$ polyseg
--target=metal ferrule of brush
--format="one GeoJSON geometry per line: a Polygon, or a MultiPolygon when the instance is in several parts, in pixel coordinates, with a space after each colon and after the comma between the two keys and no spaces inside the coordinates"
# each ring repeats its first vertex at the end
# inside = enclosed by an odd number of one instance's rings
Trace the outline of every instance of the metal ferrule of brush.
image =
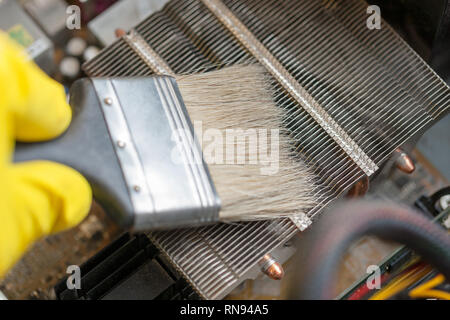
{"type": "Polygon", "coordinates": [[[196,225],[218,221],[220,202],[206,164],[203,160],[201,148],[195,136],[194,130],[175,79],[168,76],[153,76],[155,77],[128,79],[113,79],[103,78],[91,79],[102,107],[104,117],[127,185],[134,211],[134,227],[141,229],[168,228],[168,227],[196,225]]]}
{"type": "Polygon", "coordinates": [[[75,83],[71,89],[71,103],[74,113],[72,124],[63,136],[51,142],[18,146],[15,157],[17,161],[37,159],[46,159],[63,163],[77,170],[87,178],[93,189],[96,200],[124,227],[130,227],[136,230],[146,230],[198,225],[218,221],[220,206],[220,201],[206,164],[203,160],[201,148],[195,136],[194,130],[175,79],[168,76],[153,76],[132,78],[98,78],[84,79],[75,83]]]}

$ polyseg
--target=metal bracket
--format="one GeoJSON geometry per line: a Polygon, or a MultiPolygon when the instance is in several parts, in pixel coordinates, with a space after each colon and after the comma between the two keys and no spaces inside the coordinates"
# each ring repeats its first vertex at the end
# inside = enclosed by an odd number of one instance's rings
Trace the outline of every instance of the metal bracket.
{"type": "Polygon", "coordinates": [[[127,184],[133,206],[136,214],[141,214],[155,211],[152,197],[145,178],[144,170],[134,143],[132,138],[119,100],[109,79],[93,79],[92,81],[98,96],[109,132],[127,184]]]}

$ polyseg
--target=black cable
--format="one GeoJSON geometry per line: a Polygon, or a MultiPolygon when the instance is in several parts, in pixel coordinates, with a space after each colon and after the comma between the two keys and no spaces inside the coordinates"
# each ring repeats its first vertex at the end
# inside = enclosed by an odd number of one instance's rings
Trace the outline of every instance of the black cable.
{"type": "Polygon", "coordinates": [[[410,208],[391,203],[384,203],[369,201],[357,201],[350,204],[343,204],[326,213],[308,230],[301,237],[295,264],[299,267],[296,271],[297,276],[290,291],[292,299],[334,299],[336,292],[336,278],[341,258],[350,244],[359,238],[366,235],[374,235],[386,240],[394,241],[405,245],[420,255],[424,260],[432,265],[448,279],[450,279],[450,235],[440,226],[427,219],[421,214],[410,208]]]}

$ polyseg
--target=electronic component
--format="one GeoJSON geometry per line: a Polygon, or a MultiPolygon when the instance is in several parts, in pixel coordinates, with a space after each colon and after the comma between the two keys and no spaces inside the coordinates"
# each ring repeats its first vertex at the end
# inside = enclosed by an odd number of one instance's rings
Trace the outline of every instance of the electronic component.
{"type": "Polygon", "coordinates": [[[16,41],[20,45],[24,47],[29,57],[37,63],[45,72],[50,73],[53,71],[54,65],[53,59],[54,49],[52,42],[50,40],[40,28],[15,0],[4,0],[0,2],[0,29],[8,33],[10,37],[16,41]]]}

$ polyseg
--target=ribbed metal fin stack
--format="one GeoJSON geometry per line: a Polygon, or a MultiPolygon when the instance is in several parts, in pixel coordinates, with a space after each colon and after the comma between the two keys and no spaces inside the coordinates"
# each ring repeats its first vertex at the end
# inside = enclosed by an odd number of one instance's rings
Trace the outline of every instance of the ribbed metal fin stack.
{"type": "Polygon", "coordinates": [[[149,236],[162,249],[202,296],[209,299],[223,298],[263,256],[284,243],[302,228],[330,202],[363,177],[372,175],[390,156],[396,148],[450,111],[450,89],[383,20],[380,30],[367,28],[367,2],[356,0],[317,1],[239,0],[216,1],[212,0],[171,0],[161,11],[154,14],[134,28],[133,37],[122,37],[83,66],[88,76],[126,76],[149,75],[155,72],[145,55],[150,51],[159,56],[175,74],[210,70],[238,63],[261,63],[271,73],[277,105],[289,111],[284,123],[291,132],[293,144],[299,156],[311,169],[317,178],[319,204],[299,219],[285,219],[234,224],[225,224],[172,231],[152,232],[149,236]]]}

